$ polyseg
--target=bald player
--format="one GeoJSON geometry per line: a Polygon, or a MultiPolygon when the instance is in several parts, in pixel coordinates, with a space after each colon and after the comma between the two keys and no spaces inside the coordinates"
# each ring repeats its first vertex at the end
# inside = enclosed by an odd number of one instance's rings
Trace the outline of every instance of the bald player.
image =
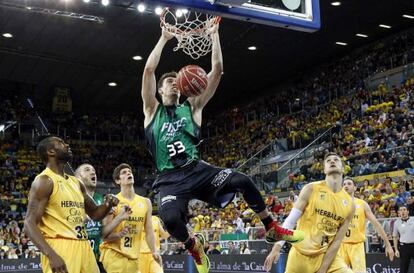
{"type": "MultiPolygon", "coordinates": [[[[99,205],[103,203],[104,198],[102,194],[96,192],[97,178],[96,172],[94,167],[90,164],[82,164],[77,168],[75,172],[75,176],[82,181],[85,185],[86,191],[93,199],[95,203],[99,205]]],[[[100,254],[99,250],[99,246],[102,241],[102,221],[95,221],[88,216],[85,220],[86,231],[88,236],[88,239],[94,252],[97,261],[99,261],[100,254]]],[[[98,266],[100,267],[100,271],[103,271],[102,263],[98,262],[98,266]]]]}
{"type": "MultiPolygon", "coordinates": [[[[355,213],[340,247],[339,253],[344,259],[347,265],[351,268],[354,273],[366,273],[366,264],[364,243],[366,239],[366,218],[370,221],[383,240],[385,244],[386,255],[392,262],[394,257],[394,252],[385,232],[381,225],[375,217],[367,203],[363,200],[358,198],[354,198],[356,208],[355,213]]],[[[344,177],[343,188],[350,196],[354,197],[354,193],[357,189],[353,179],[349,177],[344,177]]]]}

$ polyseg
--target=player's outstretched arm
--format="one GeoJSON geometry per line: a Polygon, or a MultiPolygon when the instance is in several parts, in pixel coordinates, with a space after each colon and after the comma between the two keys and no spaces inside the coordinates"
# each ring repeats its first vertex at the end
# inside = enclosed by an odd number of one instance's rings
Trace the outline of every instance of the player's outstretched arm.
{"type": "Polygon", "coordinates": [[[326,273],[334,258],[336,256],[342,241],[348,229],[350,223],[354,215],[355,211],[355,205],[353,201],[352,204],[352,208],[351,212],[345,220],[339,229],[334,239],[330,245],[329,246],[325,254],[320,268],[317,273],[326,273]]]}
{"type": "Polygon", "coordinates": [[[160,38],[156,45],[150,54],[147,60],[144,70],[142,80],[142,86],[141,93],[143,101],[143,111],[145,116],[144,127],[146,127],[150,122],[158,104],[158,102],[156,98],[157,86],[156,82],[155,71],[159,63],[161,57],[162,51],[165,45],[173,36],[167,32],[163,30],[160,38]]]}
{"type": "MultiPolygon", "coordinates": [[[[196,97],[190,98],[188,99],[190,103],[193,107],[195,111],[201,111],[208,102],[213,96],[220,82],[221,77],[223,72],[223,60],[219,34],[218,31],[219,24],[215,24],[211,29],[212,46],[211,63],[212,68],[208,75],[208,84],[206,90],[200,95],[196,97]]],[[[201,125],[201,123],[196,122],[201,125]]]]}
{"type": "MultiPolygon", "coordinates": [[[[300,218],[308,203],[313,190],[313,186],[311,183],[305,185],[301,191],[299,195],[298,200],[295,202],[294,207],[289,215],[286,219],[282,226],[284,228],[292,229],[295,227],[298,220],[300,218]]],[[[265,267],[265,271],[269,272],[274,262],[276,264],[280,256],[280,251],[286,241],[280,241],[275,243],[271,251],[266,258],[264,266],[265,267]]]]}
{"type": "Polygon", "coordinates": [[[53,182],[48,176],[40,176],[32,184],[29,194],[27,211],[24,223],[24,228],[26,233],[35,245],[49,260],[51,268],[53,272],[68,272],[64,261],[48,244],[45,240],[38,226],[45,211],[49,198],[53,191],[53,182]]]}
{"type": "Polygon", "coordinates": [[[385,246],[386,256],[391,260],[389,261],[393,261],[394,257],[394,252],[386,234],[385,231],[372,212],[371,209],[368,204],[364,201],[364,209],[366,217],[373,225],[375,229],[379,234],[383,240],[385,244],[385,246]]]}
{"type": "Polygon", "coordinates": [[[155,235],[152,223],[152,205],[149,199],[146,199],[147,205],[147,212],[145,226],[145,230],[146,240],[147,244],[150,249],[154,259],[160,264],[161,264],[161,257],[156,247],[155,240],[155,235]]]}
{"type": "Polygon", "coordinates": [[[106,195],[104,198],[104,203],[100,205],[97,205],[91,196],[87,193],[86,188],[83,182],[79,180],[80,186],[84,199],[85,206],[85,210],[88,216],[92,219],[96,221],[100,221],[101,220],[109,213],[112,208],[112,207],[117,205],[119,201],[114,195],[110,194],[106,195]]]}

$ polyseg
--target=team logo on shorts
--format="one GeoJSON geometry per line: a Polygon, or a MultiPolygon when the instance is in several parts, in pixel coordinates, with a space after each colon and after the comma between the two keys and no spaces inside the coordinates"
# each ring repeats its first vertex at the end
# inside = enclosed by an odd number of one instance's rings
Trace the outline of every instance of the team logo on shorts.
{"type": "Polygon", "coordinates": [[[168,195],[164,197],[161,200],[161,206],[169,202],[175,201],[177,199],[176,196],[170,195],[168,195]]]}
{"type": "Polygon", "coordinates": [[[228,177],[232,172],[232,170],[230,169],[225,169],[221,171],[216,175],[211,183],[214,187],[219,187],[228,177]]]}

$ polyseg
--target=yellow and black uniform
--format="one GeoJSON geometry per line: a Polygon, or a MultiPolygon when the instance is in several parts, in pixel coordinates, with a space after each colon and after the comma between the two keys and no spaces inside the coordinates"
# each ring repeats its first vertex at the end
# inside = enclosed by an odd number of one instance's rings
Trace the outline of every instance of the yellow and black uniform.
{"type": "Polygon", "coordinates": [[[364,208],[366,203],[361,199],[355,198],[355,213],[345,237],[341,245],[340,249],[338,253],[343,257],[347,265],[350,266],[355,273],[361,273],[366,272],[366,267],[365,252],[364,243],[366,238],[365,235],[365,212],[364,208]]]}
{"type": "MultiPolygon", "coordinates": [[[[353,199],[343,189],[339,192],[335,193],[327,186],[325,181],[319,182],[312,183],[312,192],[307,206],[298,222],[298,229],[305,232],[305,239],[301,242],[294,244],[289,253],[285,273],[317,272],[321,265],[325,254],[329,246],[333,240],[338,230],[345,220],[352,212],[353,199]]],[[[341,257],[336,256],[327,272],[344,273],[352,272],[346,265],[341,257]]]]}
{"type": "MultiPolygon", "coordinates": [[[[152,255],[152,253],[146,242],[145,234],[146,236],[145,230],[142,234],[142,242],[141,244],[139,265],[140,273],[162,273],[164,272],[162,266],[157,262],[155,260],[152,255]]],[[[152,222],[155,238],[156,249],[159,251],[160,249],[160,228],[161,224],[159,218],[156,216],[152,216],[152,222]]]]}
{"type": "MultiPolygon", "coordinates": [[[[39,176],[48,176],[53,182],[53,190],[50,196],[43,215],[38,226],[42,234],[46,241],[52,248],[65,262],[69,273],[98,273],[99,270],[95,260],[94,254],[88,240],[84,225],[84,220],[86,217],[84,205],[84,201],[79,182],[74,176],[65,175],[64,177],[55,173],[47,167],[39,176]]],[[[52,271],[48,258],[42,254],[41,261],[42,271],[46,273],[51,273],[52,271]]]]}
{"type": "Polygon", "coordinates": [[[139,268],[139,264],[138,260],[139,256],[142,233],[145,227],[146,217],[148,206],[145,198],[137,195],[131,200],[126,199],[120,193],[115,196],[120,200],[114,211],[114,218],[120,213],[122,206],[128,205],[131,208],[132,212],[129,217],[116,227],[112,232],[117,233],[125,228],[129,229],[127,235],[120,239],[115,241],[109,242],[104,241],[100,246],[101,255],[100,260],[108,273],[121,273],[138,272],[139,268]]]}

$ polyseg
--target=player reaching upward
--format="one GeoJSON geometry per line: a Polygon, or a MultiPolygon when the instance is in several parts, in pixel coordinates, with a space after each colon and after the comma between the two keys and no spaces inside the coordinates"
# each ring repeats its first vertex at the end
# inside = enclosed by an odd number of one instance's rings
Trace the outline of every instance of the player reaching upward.
{"type": "Polygon", "coordinates": [[[24,225],[28,236],[42,253],[41,259],[42,271],[47,273],[56,272],[61,273],[65,272],[76,273],[98,273],[99,270],[84,227],[84,221],[86,214],[92,219],[99,222],[119,201],[112,195],[106,195],[103,205],[97,206],[92,198],[88,195],[84,184],[75,177],[64,173],[64,167],[73,155],[68,144],[58,137],[47,137],[39,143],[37,149],[39,157],[47,164],[45,170],[36,177],[30,189],[28,209],[24,225]]]}
{"type": "MultiPolygon", "coordinates": [[[[292,228],[297,224],[299,229],[305,231],[305,239],[291,248],[288,257],[285,273],[302,273],[307,272],[328,273],[332,272],[339,273],[352,273],[341,257],[337,255],[342,240],[345,235],[354,214],[355,208],[353,198],[342,189],[342,185],[344,166],[339,156],[334,153],[329,153],[325,156],[324,163],[324,171],[326,176],[324,181],[310,183],[304,186],[300,193],[298,200],[295,202],[294,207],[283,224],[283,227],[292,228]]],[[[273,247],[272,251],[267,257],[265,263],[265,270],[269,272],[273,263],[279,259],[280,252],[283,242],[278,242],[273,247]]]]}
{"type": "Polygon", "coordinates": [[[122,273],[139,272],[139,261],[142,233],[145,229],[146,234],[145,238],[147,242],[154,260],[161,264],[161,257],[156,249],[154,233],[151,220],[152,210],[152,206],[150,200],[135,194],[134,185],[134,177],[132,173],[132,169],[128,164],[122,163],[116,167],[113,173],[114,183],[120,187],[120,192],[116,195],[119,200],[119,204],[115,208],[114,212],[107,216],[103,221],[104,225],[102,235],[104,242],[100,245],[101,255],[100,259],[107,273],[122,273]]]}
{"type": "Polygon", "coordinates": [[[220,81],[223,70],[223,63],[217,24],[209,29],[212,42],[211,70],[208,75],[208,82],[206,90],[199,96],[188,98],[183,104],[179,103],[180,94],[178,90],[176,81],[177,73],[171,72],[162,75],[157,84],[155,74],[164,46],[172,36],[165,30],[148,58],[143,74],[142,85],[143,110],[145,117],[144,124],[147,141],[159,174],[153,186],[160,193],[160,216],[170,234],[183,243],[193,257],[199,273],[209,272],[209,261],[203,249],[204,237],[199,234],[190,237],[186,227],[188,221],[186,214],[189,200],[195,198],[220,207],[225,207],[233,198],[236,192],[241,192],[251,209],[257,213],[262,221],[267,231],[266,235],[267,241],[274,242],[282,239],[292,242],[303,240],[303,232],[281,228],[271,217],[259,192],[250,178],[241,173],[211,165],[199,159],[198,146],[200,139],[200,127],[202,123],[202,110],[215,93],[220,81]],[[161,98],[161,102],[157,101],[156,96],[157,92],[161,98]]]}
{"type": "MultiPolygon", "coordinates": [[[[356,208],[355,213],[340,247],[339,253],[344,259],[347,265],[352,268],[352,271],[356,273],[366,273],[365,247],[364,246],[366,230],[366,223],[365,219],[368,219],[372,224],[383,240],[385,244],[386,255],[392,262],[394,257],[394,252],[385,232],[383,228],[373,214],[369,206],[364,200],[355,197],[355,206],[356,208]]],[[[357,187],[351,177],[344,177],[343,187],[346,192],[353,197],[357,187]]]]}
{"type": "MultiPolygon", "coordinates": [[[[96,192],[97,177],[95,169],[92,165],[88,164],[82,164],[77,168],[75,172],[75,176],[79,179],[85,184],[86,192],[94,199],[95,203],[99,205],[103,203],[104,198],[102,194],[96,192]]],[[[95,221],[89,217],[86,217],[85,222],[88,239],[94,252],[97,261],[99,261],[100,252],[99,251],[99,246],[102,241],[102,225],[101,221],[95,221]]],[[[102,263],[98,262],[99,267],[101,272],[103,271],[102,263]]]]}

